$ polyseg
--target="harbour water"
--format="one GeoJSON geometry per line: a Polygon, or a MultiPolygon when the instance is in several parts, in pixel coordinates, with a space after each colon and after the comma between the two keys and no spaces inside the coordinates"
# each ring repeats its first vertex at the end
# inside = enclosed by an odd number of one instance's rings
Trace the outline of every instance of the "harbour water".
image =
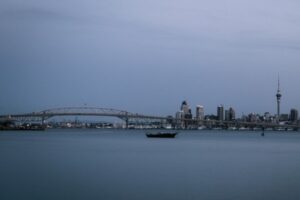
{"type": "Polygon", "coordinates": [[[57,200],[61,199],[134,200],[164,200],[168,199],[172,200],[227,199],[265,199],[300,199],[300,132],[266,132],[265,137],[261,137],[260,132],[216,131],[182,131],[173,139],[146,138],[144,130],[100,130],[78,129],[76,130],[50,130],[38,132],[20,131],[0,132],[0,200],[7,200],[57,200]]]}

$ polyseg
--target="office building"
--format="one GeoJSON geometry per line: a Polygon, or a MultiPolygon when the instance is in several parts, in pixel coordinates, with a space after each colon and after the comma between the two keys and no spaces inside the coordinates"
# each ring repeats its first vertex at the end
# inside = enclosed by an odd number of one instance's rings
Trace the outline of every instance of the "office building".
{"type": "Polygon", "coordinates": [[[290,121],[295,122],[298,120],[298,110],[294,109],[291,109],[290,114],[290,121]]]}
{"type": "Polygon", "coordinates": [[[224,109],[223,105],[221,105],[217,107],[217,117],[219,121],[223,121],[224,119],[224,109]]]}
{"type": "Polygon", "coordinates": [[[190,109],[188,104],[187,101],[183,101],[181,105],[181,111],[182,111],[184,115],[188,114],[190,109]]]}
{"type": "Polygon", "coordinates": [[[183,113],[183,118],[188,119],[192,119],[192,115],[191,110],[187,102],[188,101],[183,101],[181,106],[181,110],[183,113]]]}
{"type": "Polygon", "coordinates": [[[279,120],[280,121],[285,122],[289,121],[289,114],[281,114],[279,120]]]}
{"type": "Polygon", "coordinates": [[[231,107],[229,109],[229,121],[234,121],[236,118],[235,114],[235,110],[231,107]]]}
{"type": "Polygon", "coordinates": [[[200,105],[197,105],[196,108],[196,119],[199,120],[204,120],[204,107],[200,105]]]}
{"type": "Polygon", "coordinates": [[[229,110],[225,110],[225,121],[230,121],[230,120],[229,117],[230,119],[229,110]]]}

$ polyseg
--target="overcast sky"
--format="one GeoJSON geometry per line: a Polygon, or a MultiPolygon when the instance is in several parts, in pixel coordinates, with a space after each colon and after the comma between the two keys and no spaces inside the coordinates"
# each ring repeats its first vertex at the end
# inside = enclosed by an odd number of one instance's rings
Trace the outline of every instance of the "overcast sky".
{"type": "Polygon", "coordinates": [[[0,93],[0,113],[17,113],[37,111],[53,107],[76,106],[86,105],[100,107],[121,109],[139,113],[161,115],[174,114],[179,108],[182,100],[186,99],[194,111],[197,104],[205,105],[205,113],[216,113],[216,107],[221,103],[226,107],[233,106],[238,114],[251,112],[262,113],[266,111],[276,113],[276,101],[277,77],[280,73],[282,89],[282,112],[288,112],[291,107],[300,109],[299,77],[300,73],[300,1],[296,0],[155,0],[148,1],[130,0],[1,0],[0,5],[0,93]]]}

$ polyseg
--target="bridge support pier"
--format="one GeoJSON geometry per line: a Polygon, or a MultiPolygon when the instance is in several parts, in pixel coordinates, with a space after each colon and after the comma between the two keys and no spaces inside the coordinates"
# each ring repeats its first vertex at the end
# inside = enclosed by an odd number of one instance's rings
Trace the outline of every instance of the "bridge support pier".
{"type": "Polygon", "coordinates": [[[128,129],[129,123],[129,119],[127,117],[125,120],[125,125],[126,129],[128,129]]]}

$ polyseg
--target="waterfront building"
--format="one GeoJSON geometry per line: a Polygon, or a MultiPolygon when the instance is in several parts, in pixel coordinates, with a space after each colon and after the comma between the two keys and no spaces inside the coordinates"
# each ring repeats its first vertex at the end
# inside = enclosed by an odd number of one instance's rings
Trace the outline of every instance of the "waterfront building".
{"type": "Polygon", "coordinates": [[[217,116],[219,121],[223,121],[224,119],[224,109],[223,105],[221,105],[217,107],[217,116]]]}
{"type": "Polygon", "coordinates": [[[231,107],[230,106],[229,110],[225,110],[225,121],[234,121],[235,119],[235,110],[231,107]]]}
{"type": "Polygon", "coordinates": [[[258,115],[254,113],[250,113],[248,116],[248,120],[246,121],[251,122],[257,122],[259,118],[259,116],[258,115]]]}
{"type": "Polygon", "coordinates": [[[287,114],[281,114],[279,120],[280,121],[281,121],[285,122],[289,120],[289,115],[287,114]]]}
{"type": "Polygon", "coordinates": [[[176,111],[175,118],[178,119],[182,119],[184,115],[182,111],[178,111],[177,113],[176,111]]]}
{"type": "Polygon", "coordinates": [[[229,117],[230,119],[229,110],[225,110],[225,121],[230,121],[230,120],[229,117]]]}
{"type": "Polygon", "coordinates": [[[201,105],[197,105],[196,108],[196,119],[199,120],[203,120],[204,118],[204,107],[201,105]]]}
{"type": "Polygon", "coordinates": [[[290,121],[292,122],[296,122],[298,119],[298,110],[294,109],[291,109],[290,112],[290,121]]]}
{"type": "Polygon", "coordinates": [[[265,112],[263,117],[263,121],[269,122],[272,121],[272,118],[270,113],[269,112],[265,112]]]}
{"type": "Polygon", "coordinates": [[[187,101],[183,101],[181,105],[181,111],[183,112],[184,116],[190,113],[189,112],[190,109],[188,104],[187,101]]]}
{"type": "Polygon", "coordinates": [[[229,109],[229,121],[234,121],[236,118],[235,114],[235,110],[231,107],[229,109]]]}
{"type": "Polygon", "coordinates": [[[176,126],[175,124],[176,128],[182,128],[184,126],[182,118],[183,119],[184,118],[184,114],[183,111],[180,111],[176,112],[176,117],[175,115],[176,121],[176,126]]]}
{"type": "Polygon", "coordinates": [[[177,120],[177,126],[181,127],[180,128],[184,127],[186,128],[191,124],[191,120],[189,119],[192,119],[192,112],[187,102],[188,101],[183,101],[180,108],[180,111],[176,113],[176,118],[181,120],[177,120]]]}
{"type": "Polygon", "coordinates": [[[185,128],[189,128],[187,127],[192,123],[191,119],[193,119],[192,110],[191,110],[189,105],[188,105],[187,101],[183,101],[181,104],[181,110],[183,114],[183,116],[182,120],[185,128]]]}
{"type": "Polygon", "coordinates": [[[174,121],[173,116],[169,115],[167,117],[166,123],[169,124],[173,124],[174,121]]]}
{"type": "Polygon", "coordinates": [[[240,120],[244,122],[248,121],[248,116],[246,114],[242,113],[242,115],[240,119],[240,120]]]}
{"type": "Polygon", "coordinates": [[[181,110],[183,113],[183,118],[186,119],[192,119],[192,113],[190,108],[187,102],[188,101],[183,101],[181,106],[181,110]]]}

